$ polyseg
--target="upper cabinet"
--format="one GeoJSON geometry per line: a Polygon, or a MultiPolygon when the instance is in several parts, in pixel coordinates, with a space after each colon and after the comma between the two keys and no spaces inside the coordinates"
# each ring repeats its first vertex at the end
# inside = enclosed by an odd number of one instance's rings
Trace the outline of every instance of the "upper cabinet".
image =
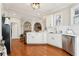
{"type": "Polygon", "coordinates": [[[53,15],[50,15],[46,16],[46,26],[47,28],[55,26],[54,25],[54,20],[53,15]]]}
{"type": "Polygon", "coordinates": [[[75,5],[75,6],[71,8],[71,25],[79,24],[79,4],[77,5],[75,5]]]}

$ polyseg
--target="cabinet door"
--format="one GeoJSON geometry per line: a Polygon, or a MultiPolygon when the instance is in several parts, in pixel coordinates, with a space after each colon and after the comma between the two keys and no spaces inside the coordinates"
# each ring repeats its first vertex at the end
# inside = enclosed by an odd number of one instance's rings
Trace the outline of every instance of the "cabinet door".
{"type": "Polygon", "coordinates": [[[54,35],[54,41],[55,39],[54,43],[55,41],[55,46],[60,47],[58,48],[62,48],[62,35],[58,34],[54,35]]]}
{"type": "Polygon", "coordinates": [[[62,36],[58,34],[49,34],[48,37],[48,44],[61,48],[62,48],[62,36]]]}
{"type": "Polygon", "coordinates": [[[27,34],[27,43],[34,43],[35,42],[35,38],[32,34],[28,33],[27,34]]]}
{"type": "Polygon", "coordinates": [[[42,42],[46,44],[47,44],[47,39],[48,35],[47,37],[47,32],[43,32],[42,38],[43,36],[42,42]]]}
{"type": "Polygon", "coordinates": [[[35,37],[36,43],[43,43],[43,38],[42,35],[43,37],[42,33],[36,33],[35,37]]]}
{"type": "Polygon", "coordinates": [[[28,33],[27,36],[27,43],[28,43],[31,44],[29,43],[34,44],[39,44],[43,43],[43,34],[41,33],[28,33]]]}
{"type": "Polygon", "coordinates": [[[49,44],[55,46],[56,46],[55,40],[52,36],[49,40],[49,44]]]}
{"type": "Polygon", "coordinates": [[[75,56],[79,56],[79,37],[78,35],[75,39],[75,56]]]}
{"type": "Polygon", "coordinates": [[[32,44],[37,43],[38,43],[38,41],[37,36],[39,36],[34,33],[28,33],[27,36],[27,43],[31,44],[30,43],[32,44]]]}
{"type": "Polygon", "coordinates": [[[53,34],[48,34],[47,37],[48,44],[53,45],[55,44],[53,34]]]}

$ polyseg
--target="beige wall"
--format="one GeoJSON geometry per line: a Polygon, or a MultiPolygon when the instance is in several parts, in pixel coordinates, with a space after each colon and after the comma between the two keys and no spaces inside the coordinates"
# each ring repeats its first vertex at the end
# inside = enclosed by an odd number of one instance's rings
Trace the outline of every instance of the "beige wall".
{"type": "Polygon", "coordinates": [[[70,17],[71,14],[69,6],[68,8],[65,8],[61,10],[54,13],[52,14],[55,15],[61,15],[62,17],[62,25],[65,26],[70,25],[71,21],[70,23],[71,18],[70,20],[71,15],[70,17]]]}
{"type": "MultiPolygon", "coordinates": [[[[61,15],[62,17],[62,24],[63,26],[67,26],[71,24],[71,17],[70,19],[71,15],[71,6],[68,7],[63,9],[62,9],[52,13],[52,15],[61,15]]],[[[27,19],[26,21],[25,19],[23,20],[22,21],[22,33],[23,31],[23,23],[27,21],[31,22],[32,26],[32,31],[34,31],[33,28],[35,22],[41,22],[43,29],[44,32],[46,25],[46,18],[45,18],[47,15],[43,17],[42,20],[36,20],[38,19],[30,20],[27,19]]],[[[50,15],[50,14],[49,13],[49,15],[50,15]]]]}
{"type": "Polygon", "coordinates": [[[45,26],[44,21],[43,19],[25,19],[27,20],[24,19],[20,21],[23,21],[21,22],[22,34],[23,32],[23,26],[26,21],[30,22],[32,26],[31,25],[32,28],[33,33],[34,31],[34,24],[37,22],[41,23],[42,27],[42,31],[44,31],[45,26]]]}
{"type": "Polygon", "coordinates": [[[0,2],[0,39],[2,39],[2,26],[1,23],[2,25],[1,19],[2,21],[1,14],[1,10],[2,6],[0,2]]]}
{"type": "MultiPolygon", "coordinates": [[[[62,17],[62,25],[65,26],[71,25],[71,8],[77,4],[73,4],[73,5],[67,7],[57,11],[53,12],[50,14],[48,15],[54,15],[52,16],[61,15],[62,17]]],[[[46,16],[47,16],[47,15],[46,14],[46,16]]]]}

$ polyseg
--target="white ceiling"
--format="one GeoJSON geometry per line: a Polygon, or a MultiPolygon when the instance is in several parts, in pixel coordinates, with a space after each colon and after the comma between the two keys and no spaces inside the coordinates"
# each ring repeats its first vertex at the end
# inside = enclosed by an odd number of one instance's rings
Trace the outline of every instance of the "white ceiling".
{"type": "MultiPolygon", "coordinates": [[[[50,14],[52,12],[54,12],[60,9],[65,8],[73,4],[67,3],[40,3],[40,9],[34,10],[32,9],[31,4],[32,3],[3,3],[3,9],[7,12],[8,16],[13,17],[17,17],[30,19],[37,18],[41,18],[45,15],[50,14]]],[[[4,11],[4,13],[5,13],[5,12],[4,11]]]]}

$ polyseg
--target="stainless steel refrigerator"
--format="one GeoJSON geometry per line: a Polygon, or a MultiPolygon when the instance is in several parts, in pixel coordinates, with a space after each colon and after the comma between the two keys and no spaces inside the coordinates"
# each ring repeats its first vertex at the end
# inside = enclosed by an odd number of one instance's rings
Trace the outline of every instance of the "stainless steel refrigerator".
{"type": "Polygon", "coordinates": [[[10,54],[10,25],[9,24],[5,24],[5,17],[2,17],[2,32],[3,40],[5,41],[5,45],[7,50],[7,54],[10,54]]]}

